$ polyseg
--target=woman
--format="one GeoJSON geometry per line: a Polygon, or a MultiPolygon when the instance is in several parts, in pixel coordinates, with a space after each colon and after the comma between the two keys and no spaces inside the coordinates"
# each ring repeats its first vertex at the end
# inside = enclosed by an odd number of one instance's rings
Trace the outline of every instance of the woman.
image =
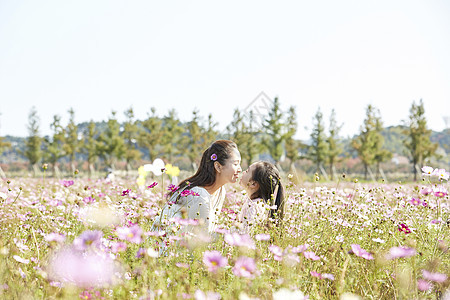
{"type": "Polygon", "coordinates": [[[225,196],[225,190],[223,186],[227,183],[235,183],[242,170],[240,166],[241,158],[240,154],[235,143],[227,140],[217,140],[209,148],[204,151],[198,170],[194,175],[184,180],[169,193],[170,199],[153,225],[154,229],[169,226],[171,222],[175,222],[183,226],[181,231],[192,231],[194,226],[210,233],[216,228],[218,215],[220,214],[225,196]]]}
{"type": "Polygon", "coordinates": [[[246,191],[247,197],[238,216],[238,221],[242,222],[242,231],[246,233],[250,233],[252,225],[260,224],[267,220],[268,216],[273,221],[277,222],[283,217],[284,207],[284,188],[280,180],[280,176],[279,172],[274,165],[268,162],[259,161],[252,164],[243,174],[240,183],[246,191]]]}

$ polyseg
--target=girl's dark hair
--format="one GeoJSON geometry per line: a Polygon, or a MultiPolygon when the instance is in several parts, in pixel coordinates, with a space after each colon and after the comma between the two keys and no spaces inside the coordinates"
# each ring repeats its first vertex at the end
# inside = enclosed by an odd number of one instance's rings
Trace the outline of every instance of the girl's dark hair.
{"type": "Polygon", "coordinates": [[[257,162],[252,175],[252,180],[259,184],[259,190],[252,194],[250,198],[253,199],[257,198],[261,198],[266,201],[269,206],[276,205],[276,209],[270,209],[270,218],[276,219],[275,213],[279,218],[283,218],[284,208],[284,188],[280,180],[280,174],[276,167],[272,164],[268,162],[263,161],[261,162],[257,162]],[[275,199],[271,198],[275,197],[275,199]]]}
{"type": "Polygon", "coordinates": [[[237,145],[233,141],[227,140],[218,140],[213,143],[203,153],[197,172],[192,176],[180,182],[176,191],[173,191],[168,194],[169,198],[177,191],[180,191],[184,189],[190,189],[196,186],[210,186],[214,184],[216,180],[216,171],[214,165],[215,160],[221,164],[221,165],[225,165],[227,160],[229,159],[233,150],[238,150],[237,145]]]}

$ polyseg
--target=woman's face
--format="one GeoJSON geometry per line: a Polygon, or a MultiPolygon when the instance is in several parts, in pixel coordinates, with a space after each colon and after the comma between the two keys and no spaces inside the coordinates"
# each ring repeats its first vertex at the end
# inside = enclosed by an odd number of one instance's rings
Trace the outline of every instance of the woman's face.
{"type": "Polygon", "coordinates": [[[249,184],[253,177],[253,172],[256,166],[256,163],[250,165],[247,170],[244,171],[240,180],[240,182],[239,182],[242,187],[246,188],[249,184]]]}
{"type": "Polygon", "coordinates": [[[220,173],[220,177],[226,182],[224,183],[235,183],[237,180],[239,175],[242,171],[240,164],[241,162],[241,157],[239,151],[235,149],[233,149],[233,150],[225,165],[222,168],[220,173]]]}

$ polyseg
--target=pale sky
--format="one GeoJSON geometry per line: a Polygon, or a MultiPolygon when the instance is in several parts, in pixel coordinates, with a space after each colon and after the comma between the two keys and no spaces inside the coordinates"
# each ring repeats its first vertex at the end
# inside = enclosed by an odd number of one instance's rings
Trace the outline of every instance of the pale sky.
{"type": "Polygon", "coordinates": [[[41,134],[49,134],[53,114],[62,116],[63,126],[67,123],[69,108],[74,107],[77,122],[107,120],[112,110],[117,111],[120,120],[124,120],[123,111],[132,106],[138,119],[144,119],[152,106],[156,107],[158,116],[162,117],[172,108],[176,109],[181,120],[188,121],[195,107],[205,119],[211,112],[222,130],[231,122],[234,108],[245,109],[262,90],[271,98],[278,97],[285,111],[292,105],[296,107],[299,125],[297,138],[308,139],[313,116],[320,106],[326,121],[332,108],[336,110],[338,123],[344,123],[341,136],[357,134],[369,103],[379,108],[385,126],[398,125],[407,119],[412,102],[423,99],[429,128],[439,131],[445,128],[444,116],[450,116],[450,1],[428,1],[379,1],[260,1],[119,1],[107,0],[47,1],[30,1],[0,0],[0,135],[27,136],[28,115],[32,106],[36,106],[41,122],[41,134]]]}

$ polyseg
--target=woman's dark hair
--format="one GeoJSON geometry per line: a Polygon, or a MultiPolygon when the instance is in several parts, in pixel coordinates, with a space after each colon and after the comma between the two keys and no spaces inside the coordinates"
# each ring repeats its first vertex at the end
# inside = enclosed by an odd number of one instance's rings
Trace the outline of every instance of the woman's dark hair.
{"type": "Polygon", "coordinates": [[[269,206],[276,205],[276,209],[270,209],[270,218],[276,219],[275,213],[279,218],[283,218],[284,208],[284,188],[280,180],[280,174],[276,167],[272,164],[268,162],[263,161],[261,162],[257,162],[253,171],[252,180],[259,184],[259,190],[252,194],[250,198],[253,199],[257,198],[261,198],[266,201],[269,206]]]}
{"type": "Polygon", "coordinates": [[[197,172],[192,176],[180,182],[176,191],[173,191],[168,194],[169,198],[177,191],[180,191],[184,189],[190,189],[196,186],[210,186],[214,184],[216,180],[216,171],[214,165],[215,160],[221,164],[221,165],[225,165],[227,160],[229,159],[233,150],[238,150],[237,145],[233,141],[225,140],[218,140],[213,143],[203,153],[197,172]]]}

